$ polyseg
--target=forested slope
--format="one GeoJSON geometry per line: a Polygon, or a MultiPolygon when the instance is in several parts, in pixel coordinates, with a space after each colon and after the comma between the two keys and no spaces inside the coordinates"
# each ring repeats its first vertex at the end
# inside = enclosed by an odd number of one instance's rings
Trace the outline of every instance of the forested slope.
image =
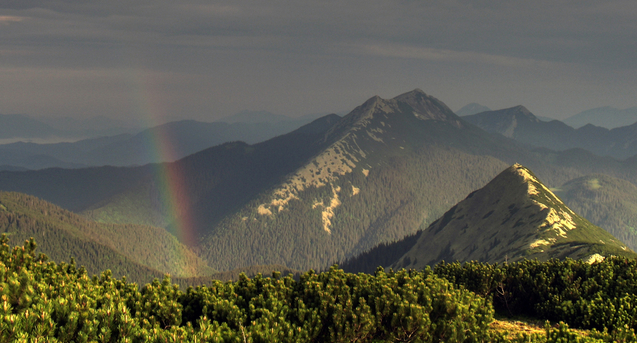
{"type": "Polygon", "coordinates": [[[72,256],[79,265],[84,265],[90,273],[98,273],[105,269],[111,269],[116,276],[127,275],[138,282],[147,281],[167,273],[176,276],[192,276],[209,275],[214,271],[174,237],[161,228],[137,225],[102,224],[89,221],[78,215],[34,197],[18,193],[0,192],[0,231],[9,235],[12,244],[19,244],[32,237],[43,242],[40,250],[56,261],[68,261],[72,256]]]}

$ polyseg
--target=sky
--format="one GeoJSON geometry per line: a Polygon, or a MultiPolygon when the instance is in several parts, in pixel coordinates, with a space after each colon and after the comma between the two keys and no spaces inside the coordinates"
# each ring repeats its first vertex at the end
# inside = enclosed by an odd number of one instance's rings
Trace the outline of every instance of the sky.
{"type": "Polygon", "coordinates": [[[181,119],[211,121],[245,110],[264,110],[293,117],[314,113],[348,112],[375,94],[387,99],[418,87],[446,103],[454,111],[473,101],[494,109],[523,105],[536,115],[562,119],[592,107],[611,106],[622,109],[637,106],[637,1],[620,1],[490,1],[377,1],[373,0],[327,1],[171,1],[5,0],[0,2],[0,114],[85,118],[99,115],[121,120],[162,122],[181,119]]]}

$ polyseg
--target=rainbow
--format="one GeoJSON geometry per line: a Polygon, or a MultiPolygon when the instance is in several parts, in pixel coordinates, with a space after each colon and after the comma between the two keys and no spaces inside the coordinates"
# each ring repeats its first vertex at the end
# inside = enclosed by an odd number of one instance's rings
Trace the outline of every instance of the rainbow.
{"type": "MultiPolygon", "coordinates": [[[[195,246],[198,240],[192,213],[192,201],[188,189],[183,169],[179,163],[162,162],[153,164],[151,168],[156,188],[160,198],[162,211],[170,224],[174,225],[174,231],[178,239],[183,243],[189,246],[195,246]]],[[[143,127],[156,127],[165,122],[168,117],[163,103],[164,99],[159,91],[154,91],[152,86],[158,84],[151,73],[141,70],[135,70],[132,74],[135,80],[133,94],[137,106],[136,111],[143,119],[143,127]]],[[[174,161],[177,157],[171,143],[174,137],[167,130],[159,129],[154,131],[146,142],[145,150],[154,161],[174,161]]]]}

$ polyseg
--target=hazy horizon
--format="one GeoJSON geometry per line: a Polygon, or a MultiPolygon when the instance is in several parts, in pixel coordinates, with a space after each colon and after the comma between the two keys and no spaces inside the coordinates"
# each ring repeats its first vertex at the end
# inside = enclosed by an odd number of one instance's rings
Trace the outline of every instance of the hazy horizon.
{"type": "Polygon", "coordinates": [[[0,72],[0,113],[34,116],[85,118],[99,116],[130,121],[146,126],[181,119],[214,121],[244,110],[263,111],[294,117],[315,113],[348,112],[375,94],[387,99],[417,87],[441,100],[455,111],[473,102],[495,109],[523,105],[538,116],[564,119],[582,111],[605,106],[622,109],[636,107],[637,72],[631,43],[637,39],[637,3],[629,1],[537,2],[520,4],[501,1],[412,2],[400,1],[298,2],[283,1],[272,3],[246,1],[224,2],[193,1],[181,2],[153,1],[93,3],[78,1],[52,1],[32,0],[0,4],[0,72]]]}

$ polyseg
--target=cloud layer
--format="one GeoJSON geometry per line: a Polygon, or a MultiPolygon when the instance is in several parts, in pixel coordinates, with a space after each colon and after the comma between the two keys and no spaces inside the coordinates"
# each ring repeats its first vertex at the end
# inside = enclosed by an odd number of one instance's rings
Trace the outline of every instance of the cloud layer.
{"type": "Polygon", "coordinates": [[[106,116],[121,118],[153,118],[157,121],[182,118],[210,120],[245,109],[264,110],[295,116],[315,112],[346,111],[373,95],[388,97],[419,87],[457,108],[472,101],[496,108],[523,104],[537,114],[562,118],[588,108],[606,105],[625,107],[636,106],[637,72],[634,44],[637,40],[637,3],[633,1],[540,1],[528,2],[492,1],[231,1],[111,1],[107,2],[38,0],[3,2],[0,6],[0,113],[27,113],[35,115],[106,116]]]}

